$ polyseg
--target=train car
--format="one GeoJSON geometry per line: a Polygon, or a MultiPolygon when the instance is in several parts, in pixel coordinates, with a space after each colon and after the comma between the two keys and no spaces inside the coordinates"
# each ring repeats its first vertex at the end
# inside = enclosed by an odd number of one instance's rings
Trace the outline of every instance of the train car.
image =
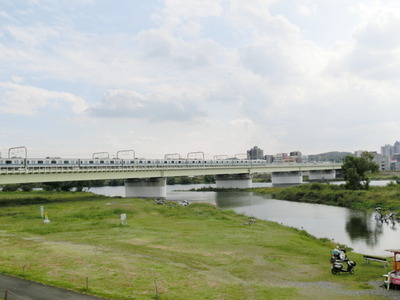
{"type": "Polygon", "coordinates": [[[65,170],[74,170],[105,169],[111,169],[132,167],[139,168],[174,168],[191,167],[195,168],[202,167],[244,166],[259,165],[265,165],[267,161],[263,160],[231,159],[210,160],[196,159],[175,158],[173,159],[156,159],[134,158],[130,159],[108,158],[73,158],[75,159],[57,157],[35,158],[20,158],[14,157],[12,158],[0,158],[0,170],[12,171],[25,169],[30,170],[37,170],[55,168],[65,170]]]}
{"type": "Polygon", "coordinates": [[[121,162],[123,167],[134,167],[138,165],[138,160],[134,159],[122,159],[121,162]]]}
{"type": "Polygon", "coordinates": [[[21,158],[0,158],[0,170],[8,171],[19,170],[25,167],[25,159],[21,158]]]}

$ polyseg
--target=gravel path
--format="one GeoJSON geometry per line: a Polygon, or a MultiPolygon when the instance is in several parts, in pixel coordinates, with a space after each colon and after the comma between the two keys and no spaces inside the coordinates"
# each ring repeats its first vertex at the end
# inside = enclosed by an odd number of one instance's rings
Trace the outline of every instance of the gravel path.
{"type": "Polygon", "coordinates": [[[373,295],[380,296],[384,299],[393,300],[400,300],[400,290],[392,290],[394,289],[388,290],[383,287],[383,281],[372,281],[368,283],[373,287],[373,289],[359,290],[354,290],[344,289],[338,284],[332,282],[326,281],[322,281],[318,282],[296,282],[292,284],[295,286],[316,288],[319,289],[329,289],[333,293],[337,294],[338,299],[343,299],[343,296],[369,295],[373,295]]]}

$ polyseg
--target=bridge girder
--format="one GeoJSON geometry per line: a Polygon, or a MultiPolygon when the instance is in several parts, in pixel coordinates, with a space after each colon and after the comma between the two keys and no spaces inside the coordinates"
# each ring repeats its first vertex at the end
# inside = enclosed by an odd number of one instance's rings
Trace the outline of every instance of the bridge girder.
{"type": "Polygon", "coordinates": [[[297,171],[304,172],[312,170],[326,170],[341,169],[341,164],[306,165],[300,164],[296,165],[271,165],[263,166],[229,167],[207,167],[199,166],[195,168],[177,168],[133,169],[128,169],[116,170],[111,169],[104,171],[98,169],[78,171],[59,171],[50,169],[46,172],[38,172],[32,173],[30,172],[0,173],[0,185],[9,184],[31,183],[50,182],[77,181],[117,179],[142,178],[170,177],[191,176],[217,175],[240,174],[249,174],[264,173],[297,171]]]}

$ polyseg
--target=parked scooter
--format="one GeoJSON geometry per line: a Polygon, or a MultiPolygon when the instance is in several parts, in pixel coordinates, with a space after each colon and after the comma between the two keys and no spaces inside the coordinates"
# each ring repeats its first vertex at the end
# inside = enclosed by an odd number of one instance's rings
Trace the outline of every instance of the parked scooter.
{"type": "Polygon", "coordinates": [[[335,248],[331,253],[331,257],[330,262],[333,263],[339,260],[342,261],[347,259],[347,257],[346,250],[343,248],[335,248]]]}
{"type": "Polygon", "coordinates": [[[334,248],[336,249],[332,250],[330,261],[332,264],[331,273],[336,274],[340,272],[349,272],[350,274],[354,274],[354,268],[356,265],[356,263],[348,259],[345,248],[334,248]],[[344,269],[344,262],[346,262],[348,268],[344,269]]]}
{"type": "Polygon", "coordinates": [[[331,269],[332,274],[336,274],[340,272],[349,272],[350,274],[354,274],[354,269],[356,265],[356,263],[355,262],[348,259],[345,259],[347,260],[343,260],[347,263],[347,267],[348,268],[344,269],[344,265],[342,262],[338,261],[334,262],[331,269]]]}

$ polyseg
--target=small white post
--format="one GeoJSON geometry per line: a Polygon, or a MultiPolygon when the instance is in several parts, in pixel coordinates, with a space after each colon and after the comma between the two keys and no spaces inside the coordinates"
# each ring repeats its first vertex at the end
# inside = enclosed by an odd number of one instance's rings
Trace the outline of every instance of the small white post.
{"type": "Polygon", "coordinates": [[[41,218],[44,218],[44,207],[42,204],[40,207],[41,218]]]}
{"type": "Polygon", "coordinates": [[[121,225],[126,225],[126,213],[122,213],[124,214],[121,214],[121,225]]]}

